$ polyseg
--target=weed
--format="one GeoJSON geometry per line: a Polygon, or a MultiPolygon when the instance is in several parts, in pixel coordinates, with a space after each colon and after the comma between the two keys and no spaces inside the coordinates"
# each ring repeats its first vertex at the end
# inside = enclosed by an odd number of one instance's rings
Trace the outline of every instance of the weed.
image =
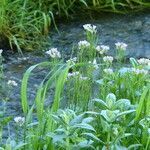
{"type": "MultiPolygon", "coordinates": [[[[149,68],[150,60],[144,58],[137,60],[133,58],[130,58],[130,66],[126,67],[125,64],[125,54],[126,44],[122,43],[117,43],[117,52],[115,57],[107,56],[108,46],[98,46],[96,32],[96,27],[88,24],[84,27],[87,34],[86,40],[79,43],[77,58],[70,58],[67,62],[59,61],[61,55],[57,49],[53,48],[46,52],[49,56],[49,60],[32,66],[26,71],[22,80],[21,91],[21,100],[23,113],[23,117],[14,117],[14,122],[17,128],[14,140],[9,138],[2,146],[1,149],[37,150],[48,149],[54,150],[58,149],[63,150],[85,149],[110,150],[130,149],[149,150],[150,146],[150,122],[150,97],[149,68]],[[34,69],[38,69],[38,67],[49,68],[47,74],[38,86],[35,97],[30,106],[27,92],[29,79],[31,76],[34,69]],[[51,88],[55,93],[51,93],[53,96],[53,101],[51,105],[45,105],[45,101],[50,92],[51,88]],[[104,49],[105,53],[99,53],[104,49]]],[[[8,85],[17,86],[16,82],[10,80],[8,85]]],[[[2,125],[1,131],[2,133],[3,126],[2,125]]]]}

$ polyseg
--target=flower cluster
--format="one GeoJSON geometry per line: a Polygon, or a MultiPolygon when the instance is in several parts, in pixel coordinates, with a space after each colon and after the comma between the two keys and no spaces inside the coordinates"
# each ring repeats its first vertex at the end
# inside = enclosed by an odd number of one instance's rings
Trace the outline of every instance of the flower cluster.
{"type": "Polygon", "coordinates": [[[140,69],[132,68],[132,72],[136,74],[136,75],[143,74],[145,75],[148,74],[148,71],[144,69],[140,69]]]}
{"type": "Polygon", "coordinates": [[[71,72],[73,73],[68,73],[67,79],[68,78],[75,77],[79,76],[80,73],[78,72],[71,72]]]}
{"type": "Polygon", "coordinates": [[[77,61],[77,57],[73,57],[75,58],[71,58],[65,62],[72,64],[73,65],[75,65],[75,64],[77,61]]]}
{"type": "Polygon", "coordinates": [[[91,78],[80,76],[80,78],[79,79],[83,81],[88,80],[91,78]]]}
{"type": "Polygon", "coordinates": [[[67,79],[69,79],[73,77],[78,77],[78,79],[84,81],[85,80],[89,80],[89,78],[88,77],[84,77],[78,72],[71,72],[73,73],[68,73],[67,79]]]}
{"type": "Polygon", "coordinates": [[[142,58],[136,61],[141,65],[149,65],[150,67],[150,59],[142,58]]]}
{"type": "Polygon", "coordinates": [[[7,83],[8,85],[13,86],[17,86],[19,85],[15,82],[17,81],[11,80],[10,79],[7,83]]]}
{"type": "Polygon", "coordinates": [[[110,49],[109,46],[101,45],[102,46],[97,46],[96,49],[99,53],[99,54],[104,55],[102,54],[108,53],[106,52],[110,49]]]}
{"type": "Polygon", "coordinates": [[[103,56],[103,61],[107,63],[112,63],[113,59],[113,57],[111,56],[105,56],[104,58],[103,56]]]}
{"type": "Polygon", "coordinates": [[[17,124],[18,125],[21,127],[25,122],[25,118],[23,117],[22,117],[18,116],[20,117],[15,117],[14,120],[17,124]]]}
{"type": "Polygon", "coordinates": [[[83,25],[83,28],[87,31],[91,33],[92,33],[92,34],[97,32],[96,27],[95,25],[88,24],[84,24],[86,25],[83,25]]]}
{"type": "Polygon", "coordinates": [[[17,59],[20,61],[25,61],[29,59],[29,57],[22,57],[17,59]]]}
{"type": "Polygon", "coordinates": [[[78,43],[79,49],[86,48],[90,46],[90,43],[88,41],[84,40],[83,41],[79,41],[78,43]]]}
{"type": "Polygon", "coordinates": [[[61,54],[60,53],[57,49],[58,48],[51,48],[50,50],[46,51],[46,54],[50,55],[50,57],[55,58],[61,58],[61,54]]]}
{"type": "Polygon", "coordinates": [[[116,48],[117,49],[125,51],[127,47],[127,44],[122,42],[117,42],[116,44],[115,42],[116,48]]]}
{"type": "Polygon", "coordinates": [[[113,70],[111,68],[107,68],[103,70],[105,72],[103,73],[109,74],[113,74],[113,70]]]}
{"type": "Polygon", "coordinates": [[[142,74],[146,75],[147,73],[148,75],[148,71],[144,69],[132,68],[128,68],[124,67],[120,69],[119,72],[121,75],[125,75],[127,73],[133,73],[137,75],[142,74]]]}
{"type": "Polygon", "coordinates": [[[95,69],[98,69],[99,68],[97,62],[95,58],[92,63],[90,60],[89,63],[90,64],[92,64],[95,69]]]}

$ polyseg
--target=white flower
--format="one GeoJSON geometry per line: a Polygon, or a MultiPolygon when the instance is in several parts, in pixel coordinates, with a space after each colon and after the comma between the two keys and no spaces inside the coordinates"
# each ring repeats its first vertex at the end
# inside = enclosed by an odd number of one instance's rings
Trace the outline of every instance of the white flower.
{"type": "Polygon", "coordinates": [[[85,48],[90,46],[90,43],[88,41],[84,40],[83,41],[79,41],[78,43],[79,49],[85,48]]]}
{"type": "Polygon", "coordinates": [[[140,65],[150,65],[150,60],[145,58],[140,58],[142,59],[137,60],[140,65]]]}
{"type": "Polygon", "coordinates": [[[80,76],[80,78],[79,79],[83,81],[88,80],[91,78],[80,76]]]}
{"type": "Polygon", "coordinates": [[[101,55],[105,53],[110,49],[109,46],[101,45],[102,46],[97,46],[96,49],[101,55]]]}
{"type": "Polygon", "coordinates": [[[116,49],[123,50],[125,51],[127,47],[127,44],[122,42],[117,42],[116,44],[115,42],[116,48],[116,49]]]}
{"type": "Polygon", "coordinates": [[[25,118],[23,117],[18,116],[20,117],[15,117],[14,120],[19,126],[22,126],[25,122],[25,118]]]}
{"type": "Polygon", "coordinates": [[[97,69],[99,68],[97,62],[95,58],[92,63],[90,60],[88,63],[93,65],[94,68],[97,69]]]}
{"type": "Polygon", "coordinates": [[[95,58],[93,61],[94,68],[97,69],[99,68],[97,62],[95,58]]]}
{"type": "Polygon", "coordinates": [[[22,58],[18,58],[18,60],[23,61],[28,60],[30,58],[28,57],[20,57],[22,58]]]}
{"type": "Polygon", "coordinates": [[[82,74],[81,76],[79,72],[71,72],[73,73],[68,73],[67,79],[68,77],[68,79],[72,77],[78,77],[78,79],[83,80],[89,80],[89,78],[87,77],[83,77],[82,74]]]}
{"type": "Polygon", "coordinates": [[[67,75],[68,78],[73,77],[75,77],[79,75],[81,73],[77,72],[71,72],[73,73],[68,73],[68,77],[67,75]]]}
{"type": "Polygon", "coordinates": [[[115,126],[113,129],[113,133],[114,135],[118,135],[118,133],[119,133],[117,128],[115,126]]]}
{"type": "Polygon", "coordinates": [[[104,58],[103,56],[103,61],[108,63],[112,63],[113,59],[113,57],[111,56],[105,56],[104,58]]]}
{"type": "Polygon", "coordinates": [[[148,75],[148,71],[144,69],[132,68],[121,68],[119,71],[120,74],[123,75],[127,73],[133,73],[137,75],[142,74],[146,75],[147,73],[148,75]]]}
{"type": "Polygon", "coordinates": [[[144,69],[140,69],[132,68],[131,71],[136,74],[139,75],[140,74],[144,74],[144,75],[148,74],[148,71],[144,69]]]}
{"type": "Polygon", "coordinates": [[[46,51],[46,54],[50,55],[52,58],[61,58],[61,54],[60,53],[57,49],[58,48],[51,48],[50,50],[46,51]]]}
{"type": "Polygon", "coordinates": [[[1,48],[0,51],[0,57],[2,54],[3,50],[1,48]]]}
{"type": "Polygon", "coordinates": [[[13,86],[17,86],[19,84],[15,83],[17,82],[13,80],[9,80],[7,83],[8,85],[13,86]]]}
{"type": "Polygon", "coordinates": [[[111,68],[107,68],[103,70],[106,74],[113,74],[113,70],[111,68]]]}
{"type": "Polygon", "coordinates": [[[73,57],[75,58],[71,58],[65,62],[70,63],[73,65],[75,65],[75,62],[77,62],[77,57],[73,57]]]}
{"type": "Polygon", "coordinates": [[[95,25],[87,24],[83,25],[83,28],[87,31],[91,33],[96,33],[97,32],[96,27],[95,25]]]}

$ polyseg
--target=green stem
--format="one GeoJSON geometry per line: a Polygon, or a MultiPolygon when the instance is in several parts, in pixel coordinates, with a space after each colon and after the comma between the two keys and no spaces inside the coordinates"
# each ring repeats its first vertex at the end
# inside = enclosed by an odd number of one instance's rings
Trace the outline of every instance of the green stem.
{"type": "MultiPolygon", "coordinates": [[[[70,144],[69,140],[70,142],[69,138],[70,137],[66,138],[66,144],[67,142],[66,149],[67,150],[71,150],[70,145],[70,144]]],[[[69,135],[69,132],[66,134],[69,135]]],[[[67,130],[69,130],[68,128],[67,130]]]]}
{"type": "Polygon", "coordinates": [[[110,141],[111,136],[109,132],[107,136],[107,140],[106,149],[109,150],[110,148],[110,143],[109,145],[110,141]]]}
{"type": "Polygon", "coordinates": [[[150,142],[150,137],[148,137],[148,140],[146,145],[146,149],[144,150],[148,150],[148,149],[150,142]]]}

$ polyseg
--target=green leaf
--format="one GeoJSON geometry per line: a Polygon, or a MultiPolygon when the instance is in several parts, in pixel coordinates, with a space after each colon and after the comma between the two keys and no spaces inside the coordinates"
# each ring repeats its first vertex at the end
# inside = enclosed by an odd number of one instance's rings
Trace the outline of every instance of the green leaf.
{"type": "Polygon", "coordinates": [[[85,0],[80,0],[81,4],[82,2],[87,8],[88,6],[85,0]]]}
{"type": "Polygon", "coordinates": [[[88,141],[89,140],[85,140],[81,142],[77,145],[77,147],[84,148],[91,148],[89,147],[93,148],[92,145],[93,141],[92,140],[88,141]]]}
{"type": "Polygon", "coordinates": [[[88,118],[84,118],[82,121],[82,123],[89,123],[93,121],[95,119],[92,117],[86,117],[88,118]]]}
{"type": "MultiPolygon", "coordinates": [[[[146,106],[145,103],[149,103],[150,104],[150,102],[149,102],[150,100],[148,100],[146,98],[149,91],[149,87],[145,87],[144,90],[144,92],[143,92],[141,97],[140,100],[139,104],[136,110],[136,114],[135,121],[136,121],[140,120],[141,116],[141,113],[142,115],[144,110],[145,110],[144,106],[146,106]]],[[[150,107],[150,105],[147,106],[149,106],[150,107]]],[[[149,110],[148,111],[149,113],[149,110]]],[[[150,109],[150,108],[149,108],[149,109],[150,109]]]]}
{"type": "Polygon", "coordinates": [[[135,58],[131,57],[130,60],[130,62],[135,69],[138,65],[138,63],[135,58]]]}
{"type": "Polygon", "coordinates": [[[21,89],[21,101],[22,107],[24,114],[27,114],[28,112],[29,107],[28,104],[27,92],[27,88],[28,80],[30,76],[32,71],[37,67],[40,66],[49,66],[50,64],[50,62],[43,62],[38,64],[37,64],[30,67],[25,73],[22,80],[21,89]]]}
{"type": "Polygon", "coordinates": [[[2,118],[0,121],[0,125],[3,126],[8,125],[6,124],[12,120],[12,117],[4,117],[6,118],[2,118]]]}
{"type": "Polygon", "coordinates": [[[61,97],[62,89],[63,91],[64,86],[68,73],[68,71],[70,67],[70,65],[67,65],[65,69],[61,71],[59,76],[57,80],[56,87],[55,95],[53,104],[51,110],[52,112],[56,112],[59,108],[60,101],[61,97]]]}
{"type": "Polygon", "coordinates": [[[19,143],[15,148],[14,150],[19,150],[25,146],[26,145],[28,144],[26,143],[19,143]]]}
{"type": "Polygon", "coordinates": [[[112,111],[110,110],[102,110],[101,112],[101,116],[103,116],[106,120],[106,121],[110,122],[114,122],[116,119],[117,115],[119,112],[119,110],[112,111]]]}
{"type": "Polygon", "coordinates": [[[123,112],[119,113],[118,112],[117,118],[122,116],[125,115],[135,112],[137,111],[135,110],[130,110],[126,111],[123,112]]]}
{"type": "Polygon", "coordinates": [[[79,128],[93,131],[95,132],[95,130],[91,125],[84,123],[80,123],[82,124],[77,124],[72,127],[75,128],[79,128]]]}
{"type": "Polygon", "coordinates": [[[130,108],[131,104],[130,100],[126,99],[122,99],[118,100],[115,104],[115,108],[123,110],[128,110],[130,108]]]}
{"type": "Polygon", "coordinates": [[[91,133],[82,133],[82,135],[84,135],[90,138],[92,138],[92,139],[104,144],[104,142],[102,141],[97,137],[93,134],[91,133]]]}
{"type": "Polygon", "coordinates": [[[116,96],[112,93],[111,93],[107,95],[106,100],[107,107],[110,109],[115,105],[116,100],[116,96]]]}
{"type": "Polygon", "coordinates": [[[75,117],[75,118],[71,120],[70,125],[72,125],[76,124],[81,123],[83,118],[85,114],[81,114],[75,117]]]}
{"type": "Polygon", "coordinates": [[[103,100],[99,99],[93,99],[94,102],[96,102],[101,106],[106,109],[109,107],[107,105],[103,100]]]}
{"type": "Polygon", "coordinates": [[[144,145],[140,144],[132,144],[134,145],[130,145],[128,148],[128,150],[138,149],[136,148],[141,147],[144,145]]]}

